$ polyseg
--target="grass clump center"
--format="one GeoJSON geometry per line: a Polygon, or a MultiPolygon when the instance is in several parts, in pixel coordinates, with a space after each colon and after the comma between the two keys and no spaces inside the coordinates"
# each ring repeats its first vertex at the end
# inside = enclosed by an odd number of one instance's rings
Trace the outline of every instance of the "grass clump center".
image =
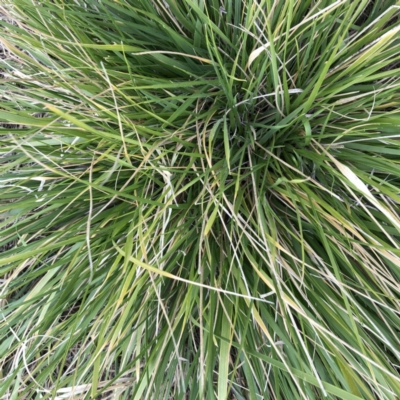
{"type": "Polygon", "coordinates": [[[400,394],[399,359],[400,153],[399,138],[400,74],[399,5],[394,1],[263,0],[205,1],[183,0],[17,0],[1,3],[0,119],[1,126],[0,203],[0,272],[1,396],[22,399],[100,398],[121,399],[397,399],[400,394]]]}

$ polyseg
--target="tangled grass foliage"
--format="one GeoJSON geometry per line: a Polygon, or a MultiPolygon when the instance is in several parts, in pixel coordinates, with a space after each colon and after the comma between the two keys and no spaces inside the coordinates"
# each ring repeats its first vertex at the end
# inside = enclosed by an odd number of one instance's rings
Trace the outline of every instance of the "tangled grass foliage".
{"type": "Polygon", "coordinates": [[[0,399],[282,399],[397,400],[400,396],[400,130],[400,2],[392,0],[75,0],[4,0],[0,2],[2,51],[0,91],[1,149],[0,178],[0,335],[0,399]]]}

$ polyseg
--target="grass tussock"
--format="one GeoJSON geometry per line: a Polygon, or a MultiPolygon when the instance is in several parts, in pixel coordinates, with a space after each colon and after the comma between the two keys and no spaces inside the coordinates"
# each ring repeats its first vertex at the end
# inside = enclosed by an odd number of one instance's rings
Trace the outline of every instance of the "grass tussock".
{"type": "Polygon", "coordinates": [[[17,0],[0,2],[1,21],[0,142],[0,279],[0,399],[9,399],[339,399],[398,399],[400,395],[400,220],[399,215],[400,193],[400,6],[397,1],[345,0],[207,0],[17,0]]]}

